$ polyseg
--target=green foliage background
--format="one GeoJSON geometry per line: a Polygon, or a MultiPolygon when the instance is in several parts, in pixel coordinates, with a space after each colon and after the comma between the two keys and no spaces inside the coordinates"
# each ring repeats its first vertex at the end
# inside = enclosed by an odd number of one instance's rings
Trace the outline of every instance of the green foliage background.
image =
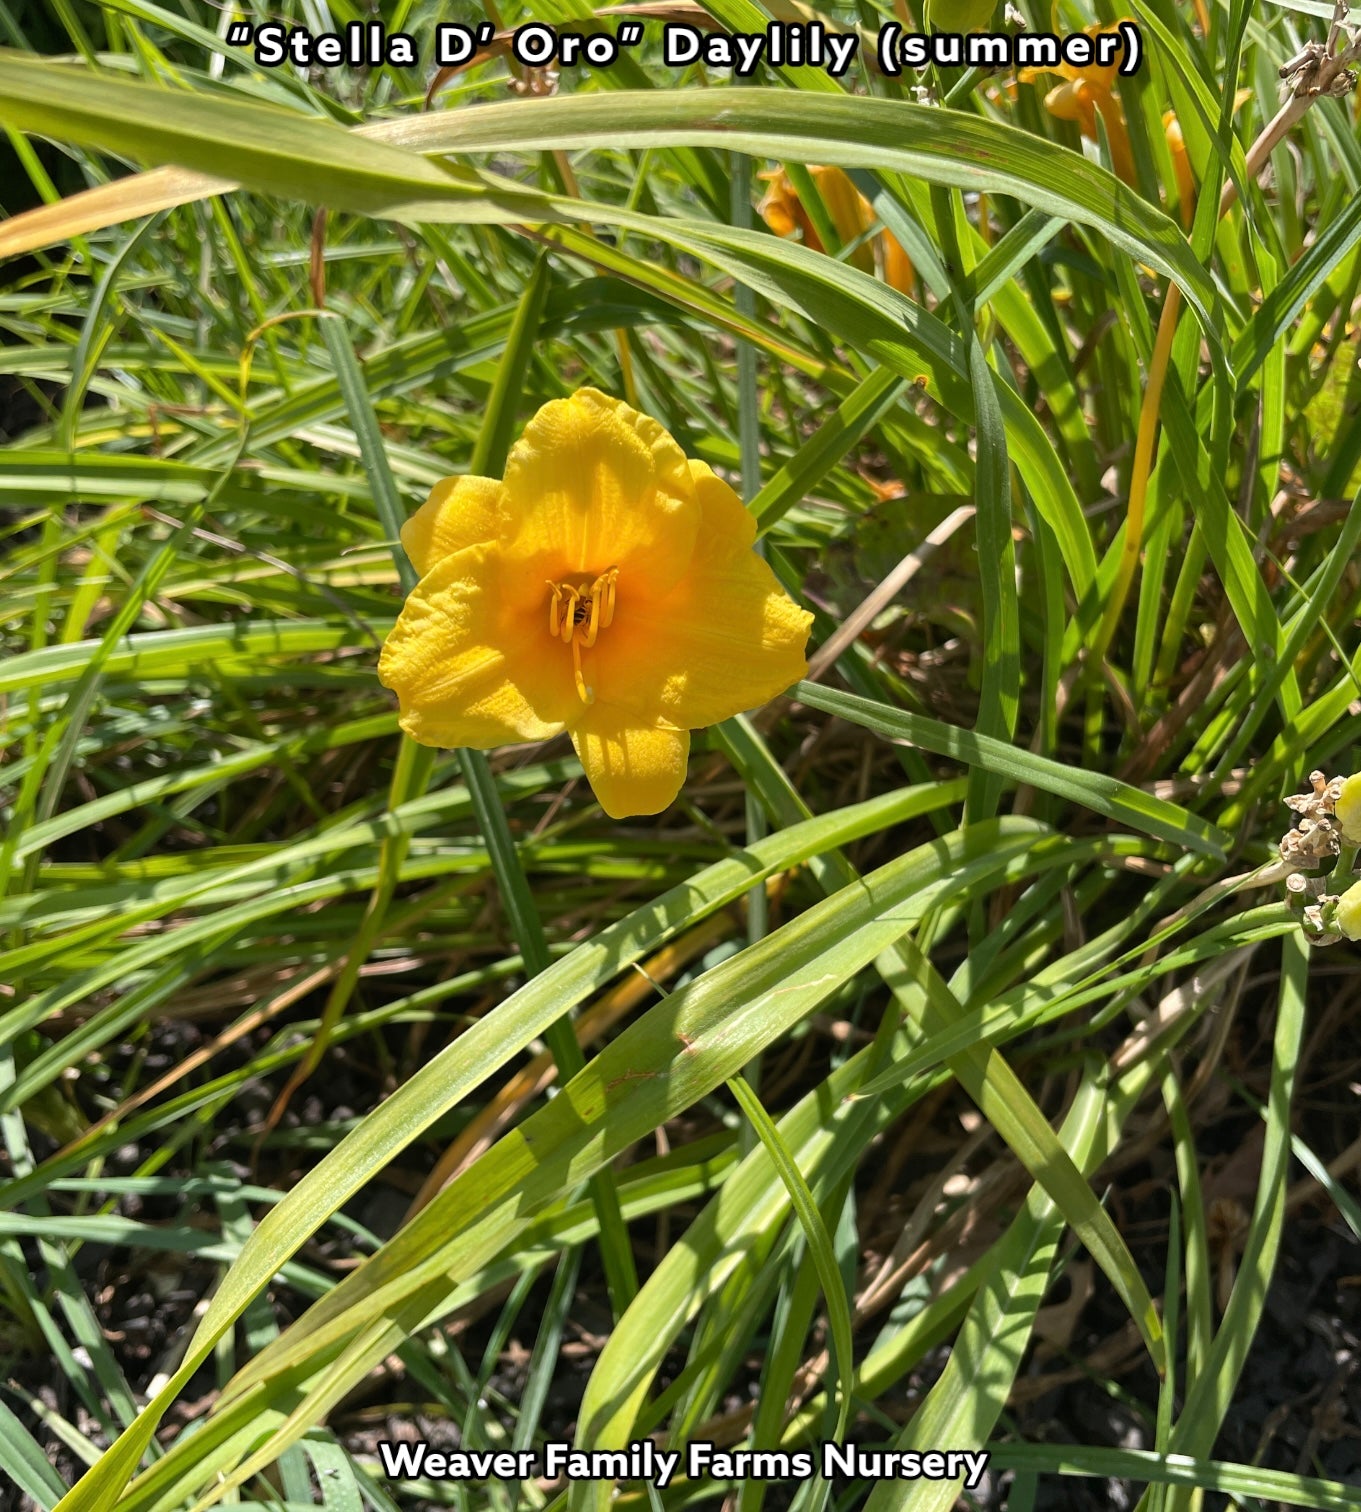
{"type": "MultiPolygon", "coordinates": [[[[1044,108],[1045,86],[964,74],[921,102],[902,80],[790,70],[741,88],[627,54],[615,69],[564,74],[550,99],[496,58],[451,79],[424,112],[425,71],[263,71],[222,40],[233,14],[317,27],[366,15],[346,0],[261,7],[60,0],[0,10],[0,122],[8,132],[0,301],[8,440],[0,454],[3,812],[0,980],[0,1292],[7,1355],[65,1382],[61,1411],[20,1386],[0,1408],[0,1464],[34,1503],[66,1509],[391,1504],[402,1495],[331,1421],[372,1374],[482,1447],[541,1442],[578,1308],[609,1309],[576,1421],[584,1447],[728,1434],[764,1449],[842,1433],[903,1448],[991,1446],[1019,1508],[1051,1477],[1107,1476],[1141,1486],[1149,1510],[1223,1502],[1357,1507],[1361,1493],[1327,1478],[1215,1458],[1280,1252],[1293,1159],[1319,1179],[1331,1218],[1361,1237],[1361,1211],[1291,1107],[1320,1041],[1306,1034],[1310,952],[1272,867],[1285,809],[1312,769],[1350,770],[1357,741],[1358,292],[1361,160],[1352,99],[1317,99],[1260,167],[1249,152],[1278,109],[1279,66],[1327,29],[1323,6],[1180,3],[1132,0],[1149,64],[1119,89],[1138,182],[1044,108]],[[495,470],[533,408],[586,382],[629,397],[746,490],[772,564],[827,642],[863,603],[864,623],[790,702],[708,733],[678,807],[655,823],[606,822],[566,749],[434,754],[403,743],[374,661],[409,574],[396,529],[442,475],[495,470]],[[1144,1450],[1021,1441],[1006,1408],[1055,1280],[1088,1259],[1160,1375],[1144,1450]],[[842,165],[915,261],[915,297],[759,226],[756,173],[780,161],[836,246],[806,166],[842,165]],[[203,1303],[152,1378],[131,1380],[101,1321],[82,1255],[191,1256],[203,1303]],[[1264,1120],[1261,1171],[1228,1267],[1201,1188],[1214,1089],[1264,1120]],[[1156,1146],[1177,1172],[1155,1274],[1102,1200],[1156,1146]],[[889,1283],[866,1195],[906,1129],[915,1182],[889,1283]],[[418,1185],[431,1170],[455,1178],[381,1242],[355,1204],[387,1172],[418,1185]],[[1128,512],[1161,318],[1170,339],[1143,516],[1128,512]],[[338,1067],[365,1072],[366,1102],[311,1127],[297,1112],[338,1067]],[[1244,1086],[1222,1064],[1236,1014],[1267,1013],[1264,1053],[1244,1086]],[[1198,185],[1196,214],[1179,201],[1163,116],[1175,110],[1198,185]],[[946,1159],[911,1142],[964,1109],[976,1133],[946,1159]],[[531,1350],[518,1396],[489,1385],[512,1335],[531,1350]],[[67,1496],[43,1444],[89,1468],[67,1496]],[[449,1320],[482,1319],[477,1349],[449,1320]]],[[[427,1486],[426,1503],[605,1506],[611,1490],[427,1486]]],[[[949,1507],[957,1485],[850,1487],[847,1505],[949,1507]]],[[[767,1488],[682,1484],[651,1501],[760,1507],[767,1488]]],[[[610,26],[574,0],[536,0],[496,21],[610,26]]],[[[384,19],[418,36],[472,11],[398,3],[384,19]]],[[[1346,996],[1323,1015],[1330,1055],[1356,1052],[1356,1006],[1346,996]]],[[[755,31],[771,18],[751,0],[710,0],[715,23],[755,31]]],[[[1118,18],[1106,1],[1057,7],[1065,28],[1118,18]]],[[[868,4],[837,15],[871,30],[886,18],[868,4]]]]}

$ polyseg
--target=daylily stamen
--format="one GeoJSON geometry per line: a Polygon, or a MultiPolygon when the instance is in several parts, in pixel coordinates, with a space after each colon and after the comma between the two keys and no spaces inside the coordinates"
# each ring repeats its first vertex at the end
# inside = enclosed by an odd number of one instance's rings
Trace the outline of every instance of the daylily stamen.
{"type": "Polygon", "coordinates": [[[594,700],[594,691],[585,682],[581,664],[581,649],[595,647],[600,631],[610,625],[614,614],[618,568],[612,567],[589,584],[565,585],[550,581],[549,627],[551,636],[572,646],[575,688],[581,701],[590,705],[594,700]]]}
{"type": "Polygon", "coordinates": [[[589,627],[586,633],[587,645],[593,645],[597,638],[600,626],[600,620],[601,616],[600,609],[602,595],[592,594],[590,601],[590,616],[589,627]]]}

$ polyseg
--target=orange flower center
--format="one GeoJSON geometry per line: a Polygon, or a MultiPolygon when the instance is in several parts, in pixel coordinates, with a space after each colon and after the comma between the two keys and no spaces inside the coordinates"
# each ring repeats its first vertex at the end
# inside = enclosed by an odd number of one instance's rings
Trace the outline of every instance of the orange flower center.
{"type": "Polygon", "coordinates": [[[576,690],[582,701],[590,705],[594,700],[594,690],[585,683],[581,662],[581,650],[594,646],[601,631],[609,627],[614,615],[618,567],[611,567],[591,583],[578,586],[550,581],[549,624],[550,636],[571,646],[576,690]]]}

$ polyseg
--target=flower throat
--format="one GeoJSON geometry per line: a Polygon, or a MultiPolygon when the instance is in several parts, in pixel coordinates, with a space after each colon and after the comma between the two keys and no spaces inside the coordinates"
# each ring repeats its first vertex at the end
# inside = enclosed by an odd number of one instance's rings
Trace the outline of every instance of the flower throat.
{"type": "Polygon", "coordinates": [[[582,702],[589,704],[594,701],[594,690],[585,683],[581,662],[581,650],[595,645],[601,630],[608,628],[614,616],[618,567],[611,567],[588,585],[577,586],[548,581],[552,596],[549,605],[549,628],[551,636],[571,645],[576,690],[582,702]]]}

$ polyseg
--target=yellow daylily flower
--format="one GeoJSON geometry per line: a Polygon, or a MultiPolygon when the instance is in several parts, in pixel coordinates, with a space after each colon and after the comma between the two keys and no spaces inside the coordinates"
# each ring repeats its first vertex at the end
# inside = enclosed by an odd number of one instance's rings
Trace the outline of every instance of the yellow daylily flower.
{"type": "MultiPolygon", "coordinates": [[[[868,241],[862,240],[877,220],[872,207],[841,168],[833,166],[811,166],[808,170],[817,187],[831,221],[844,245],[853,246],[847,261],[865,272],[873,272],[877,258],[883,279],[899,292],[910,294],[915,284],[915,269],[899,241],[887,231],[881,231],[868,241]]],[[[769,186],[757,209],[772,231],[783,238],[799,233],[805,245],[818,252],[826,250],[784,167],[759,175],[769,186]]]]}
{"type": "MultiPolygon", "coordinates": [[[[1066,81],[1048,91],[1044,103],[1051,115],[1077,124],[1082,135],[1093,142],[1099,141],[1096,120],[1099,111],[1105,126],[1113,170],[1126,183],[1135,183],[1133,156],[1123,111],[1114,91],[1119,75],[1119,63],[1102,66],[1095,63],[1079,67],[1064,62],[1054,69],[1033,68],[1022,70],[1018,77],[1022,83],[1034,83],[1046,75],[1057,75],[1066,81]]],[[[1091,37],[1117,32],[1118,26],[1087,27],[1086,34],[1091,37]]]]}
{"type": "Polygon", "coordinates": [[[597,798],[612,819],[659,812],[673,801],[685,777],[691,731],[768,701],[803,676],[811,615],[797,607],[753,548],[756,524],[735,493],[702,462],[688,459],[661,424],[589,387],[541,407],[509,454],[502,480],[465,476],[444,479],[401,531],[402,545],[420,576],[381,652],[379,679],[398,694],[402,730],[422,745],[484,748],[569,734],[597,798]]]}

